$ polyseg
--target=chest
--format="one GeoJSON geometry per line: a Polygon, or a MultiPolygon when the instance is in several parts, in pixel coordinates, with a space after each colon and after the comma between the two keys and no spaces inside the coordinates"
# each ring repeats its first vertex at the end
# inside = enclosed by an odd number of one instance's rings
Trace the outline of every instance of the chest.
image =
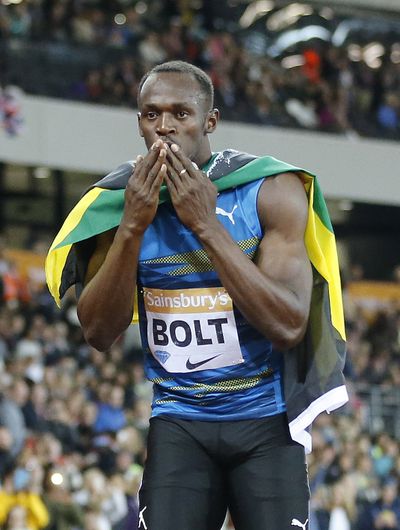
{"type": "MultiPolygon", "coordinates": [[[[147,275],[151,271],[155,274],[167,275],[175,277],[184,276],[196,273],[206,273],[212,271],[212,266],[200,242],[192,231],[180,222],[172,204],[168,202],[161,205],[153,222],[145,232],[139,259],[139,274],[147,275]]],[[[242,249],[246,253],[254,254],[262,235],[262,232],[257,212],[257,194],[261,182],[257,182],[221,193],[217,197],[215,213],[218,220],[242,249]]]]}

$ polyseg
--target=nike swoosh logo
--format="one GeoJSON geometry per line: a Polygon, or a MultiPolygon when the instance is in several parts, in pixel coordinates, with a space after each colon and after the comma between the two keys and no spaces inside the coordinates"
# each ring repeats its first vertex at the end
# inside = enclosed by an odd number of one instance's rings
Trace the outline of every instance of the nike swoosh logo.
{"type": "Polygon", "coordinates": [[[191,363],[189,358],[186,363],[186,368],[189,370],[193,370],[203,365],[220,356],[222,354],[219,354],[212,357],[195,363],[191,363]]]}

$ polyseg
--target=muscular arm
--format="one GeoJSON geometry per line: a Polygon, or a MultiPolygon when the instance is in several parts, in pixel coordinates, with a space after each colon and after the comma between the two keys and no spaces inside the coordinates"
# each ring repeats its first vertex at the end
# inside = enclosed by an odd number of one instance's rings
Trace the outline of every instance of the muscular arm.
{"type": "Polygon", "coordinates": [[[286,349],[295,346],[303,336],[307,325],[312,285],[312,273],[304,243],[304,234],[307,221],[308,205],[303,185],[296,175],[289,173],[267,178],[260,188],[258,200],[258,212],[265,234],[260,244],[255,262],[251,262],[234,241],[215,215],[216,188],[200,171],[194,170],[190,163],[180,150],[172,150],[167,153],[168,163],[167,182],[173,203],[179,217],[198,237],[211,260],[222,283],[245,318],[280,349],[286,349]],[[182,166],[187,170],[182,176],[181,171],[182,166]]]}
{"type": "Polygon", "coordinates": [[[265,231],[254,263],[250,262],[246,255],[239,249],[228,233],[218,221],[199,229],[198,236],[214,265],[219,277],[238,308],[249,322],[274,343],[277,348],[284,349],[295,346],[303,337],[308,319],[312,282],[312,273],[304,243],[304,235],[307,219],[307,201],[302,183],[295,174],[282,174],[265,181],[261,187],[258,199],[259,216],[265,231]]]}
{"type": "Polygon", "coordinates": [[[140,157],[126,187],[124,212],[120,225],[116,231],[111,231],[97,237],[96,248],[89,262],[84,288],[78,303],[78,316],[81,323],[86,341],[97,349],[104,351],[108,349],[118,337],[129,325],[132,319],[139,253],[144,232],[155,216],[158,204],[159,191],[166,171],[165,158],[165,151],[162,147],[164,143],[160,141],[155,143],[144,159],[140,157]]]}
{"type": "Polygon", "coordinates": [[[95,250],[89,262],[87,275],[85,281],[85,287],[79,299],[78,306],[78,314],[84,333],[86,341],[97,349],[103,351],[109,348],[116,339],[129,325],[132,319],[134,297],[136,282],[136,270],[141,241],[140,237],[132,237],[130,233],[122,228],[116,231],[110,231],[97,237],[95,250]]]}

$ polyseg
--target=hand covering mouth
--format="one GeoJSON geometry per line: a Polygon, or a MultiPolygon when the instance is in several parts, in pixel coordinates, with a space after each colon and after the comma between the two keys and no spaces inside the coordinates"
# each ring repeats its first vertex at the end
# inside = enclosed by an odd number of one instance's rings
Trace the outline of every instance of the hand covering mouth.
{"type": "Polygon", "coordinates": [[[175,143],[175,144],[179,145],[179,143],[175,141],[175,140],[168,136],[160,136],[159,139],[160,139],[165,143],[170,146],[175,143]]]}

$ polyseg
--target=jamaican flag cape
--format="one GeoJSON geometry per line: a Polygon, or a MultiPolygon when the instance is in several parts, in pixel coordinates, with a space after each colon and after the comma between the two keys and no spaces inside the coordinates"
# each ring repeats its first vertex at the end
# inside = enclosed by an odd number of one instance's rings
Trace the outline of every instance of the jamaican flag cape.
{"type": "MultiPolygon", "coordinates": [[[[284,390],[291,437],[305,446],[306,450],[311,451],[310,425],[317,415],[324,411],[329,412],[343,405],[348,399],[342,373],[345,357],[345,331],[336,243],[327,209],[316,177],[304,170],[268,156],[259,157],[231,150],[215,153],[209,163],[203,168],[220,192],[254,180],[271,176],[284,172],[296,172],[302,180],[308,197],[309,213],[305,236],[305,243],[313,271],[313,287],[308,328],[305,337],[299,346],[284,353],[284,390]]],[[[134,164],[128,161],[106,176],[87,191],[69,215],[49,250],[46,262],[46,273],[49,290],[58,304],[70,285],[76,285],[78,294],[82,286],[87,264],[93,249],[94,236],[119,225],[124,205],[124,190],[134,164]]],[[[169,200],[166,187],[162,187],[160,194],[160,203],[169,200]]]]}

